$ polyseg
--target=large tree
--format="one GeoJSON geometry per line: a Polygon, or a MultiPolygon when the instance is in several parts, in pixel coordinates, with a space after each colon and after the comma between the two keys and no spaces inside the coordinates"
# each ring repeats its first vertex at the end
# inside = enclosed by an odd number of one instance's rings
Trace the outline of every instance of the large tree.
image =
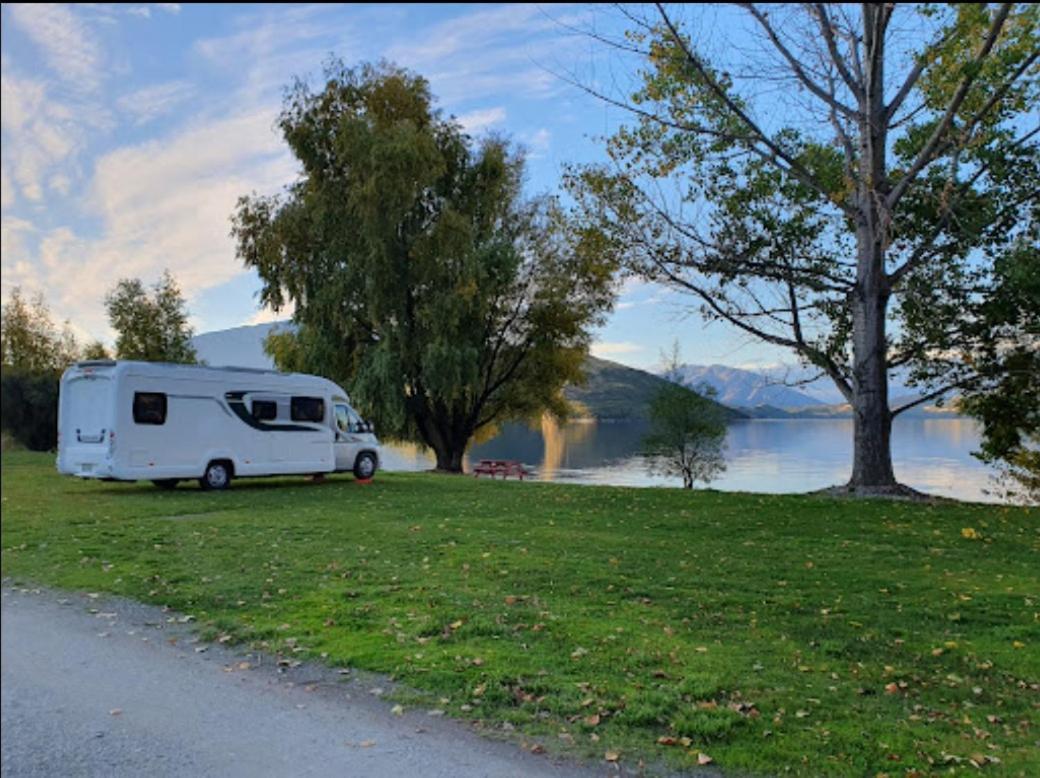
{"type": "Polygon", "coordinates": [[[191,341],[194,332],[188,323],[188,314],[185,301],[175,280],[168,270],[153,287],[151,296],[140,279],[129,278],[120,280],[106,296],[105,303],[111,325],[117,334],[115,349],[117,358],[122,359],[179,363],[195,363],[197,356],[191,341]]]}
{"type": "Polygon", "coordinates": [[[320,91],[298,81],[288,94],[278,123],[301,168],[301,177],[279,196],[242,198],[232,224],[240,258],[263,279],[262,302],[277,310],[292,302],[297,333],[283,333],[270,344],[280,366],[320,373],[340,380],[351,389],[353,399],[388,436],[419,441],[435,452],[438,470],[460,471],[466,446],[475,434],[507,419],[528,418],[547,410],[564,413],[561,386],[580,377],[590,329],[612,302],[612,265],[583,235],[573,233],[552,200],[522,198],[523,157],[505,141],[494,137],[475,144],[455,121],[436,110],[426,80],[388,64],[350,68],[332,62],[320,91]]]}
{"type": "Polygon", "coordinates": [[[898,5],[894,4],[767,6],[740,4],[708,35],[709,19],[683,17],[660,3],[644,14],[625,6],[629,34],[608,44],[640,61],[632,95],[586,87],[633,117],[608,141],[609,163],[575,170],[569,181],[588,217],[641,275],[693,295],[705,313],[765,342],[790,348],[834,382],[854,411],[854,455],[849,489],[861,493],[900,492],[892,467],[890,436],[893,417],[917,404],[984,380],[972,369],[972,351],[978,344],[962,316],[1000,288],[992,272],[993,260],[1023,243],[1037,256],[1036,234],[1023,216],[1040,188],[1037,115],[1038,7],[1027,5],[898,5]],[[887,380],[896,369],[907,371],[919,382],[921,397],[892,407],[887,380]]]}

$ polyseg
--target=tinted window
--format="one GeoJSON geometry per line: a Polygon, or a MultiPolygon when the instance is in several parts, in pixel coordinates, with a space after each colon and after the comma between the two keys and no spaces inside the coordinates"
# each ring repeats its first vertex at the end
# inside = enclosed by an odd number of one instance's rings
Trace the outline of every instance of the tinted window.
{"type": "Polygon", "coordinates": [[[134,421],[139,424],[163,425],[166,419],[167,411],[167,395],[160,393],[153,393],[138,392],[134,393],[133,410],[134,421]]]}
{"type": "Polygon", "coordinates": [[[253,418],[257,420],[272,420],[276,418],[277,414],[277,404],[273,401],[253,400],[251,408],[253,418]]]}
{"type": "Polygon", "coordinates": [[[291,419],[294,421],[304,421],[321,423],[324,419],[324,402],[322,398],[306,397],[292,397],[291,402],[291,419]]]}

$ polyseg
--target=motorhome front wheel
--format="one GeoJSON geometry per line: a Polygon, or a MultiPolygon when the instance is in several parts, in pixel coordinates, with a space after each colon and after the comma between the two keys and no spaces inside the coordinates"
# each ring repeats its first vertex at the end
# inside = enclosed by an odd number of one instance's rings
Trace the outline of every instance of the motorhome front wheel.
{"type": "Polygon", "coordinates": [[[213,462],[208,465],[204,475],[200,480],[201,488],[212,490],[221,490],[225,489],[229,486],[231,479],[231,475],[230,470],[227,464],[223,462],[213,462]]]}
{"type": "Polygon", "coordinates": [[[370,452],[363,452],[357,456],[353,470],[355,477],[359,480],[368,480],[374,477],[377,468],[376,459],[374,455],[370,452]]]}

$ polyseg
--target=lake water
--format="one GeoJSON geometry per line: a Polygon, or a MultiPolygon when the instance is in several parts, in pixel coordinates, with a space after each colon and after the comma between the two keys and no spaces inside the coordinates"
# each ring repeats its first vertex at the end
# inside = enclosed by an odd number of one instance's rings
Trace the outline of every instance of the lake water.
{"type": "MultiPolygon", "coordinates": [[[[804,492],[846,482],[851,470],[852,420],[749,420],[730,423],[726,443],[727,471],[710,485],[715,489],[771,493],[804,492]]],[[[483,458],[520,460],[541,480],[633,486],[681,486],[680,479],[648,475],[645,460],[639,454],[646,424],[641,422],[578,422],[560,426],[546,419],[539,428],[508,424],[495,439],[472,446],[466,464],[483,458]]],[[[992,489],[991,470],[970,455],[979,443],[979,428],[973,420],[958,418],[927,419],[897,418],[893,431],[893,460],[898,480],[924,492],[967,500],[996,502],[985,490],[992,489]]],[[[386,470],[423,470],[433,468],[434,457],[415,446],[392,444],[383,452],[386,470]]]]}

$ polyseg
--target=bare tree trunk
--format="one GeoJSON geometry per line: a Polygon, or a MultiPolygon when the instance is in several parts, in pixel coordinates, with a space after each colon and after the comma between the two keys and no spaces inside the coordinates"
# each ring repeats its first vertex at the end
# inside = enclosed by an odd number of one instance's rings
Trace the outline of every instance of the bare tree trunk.
{"type": "Polygon", "coordinates": [[[853,302],[853,391],[854,439],[853,467],[849,488],[856,491],[882,492],[895,490],[897,486],[892,465],[890,439],[892,420],[888,400],[885,318],[887,295],[883,290],[862,286],[856,290],[859,298],[853,302]]]}
{"type": "Polygon", "coordinates": [[[883,11],[879,5],[863,4],[865,62],[864,87],[860,105],[862,116],[859,131],[859,150],[860,178],[857,195],[857,280],[850,300],[853,318],[853,364],[852,376],[854,427],[854,453],[852,474],[848,486],[851,491],[881,493],[898,490],[892,465],[890,441],[892,419],[888,402],[888,380],[886,318],[889,296],[888,281],[885,275],[885,254],[887,239],[887,214],[882,203],[888,190],[886,158],[886,107],[884,101],[884,34],[883,11]]]}

